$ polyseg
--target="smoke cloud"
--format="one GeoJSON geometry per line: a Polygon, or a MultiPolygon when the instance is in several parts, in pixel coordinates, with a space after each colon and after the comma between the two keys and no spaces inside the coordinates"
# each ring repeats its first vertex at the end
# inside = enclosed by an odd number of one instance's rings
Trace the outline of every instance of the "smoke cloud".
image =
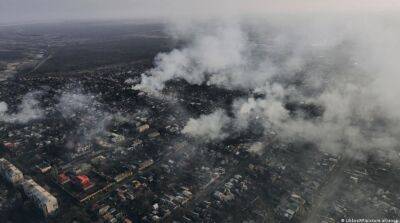
{"type": "Polygon", "coordinates": [[[94,96],[88,95],[83,94],[78,92],[77,93],[71,92],[64,92],[61,96],[57,105],[57,108],[65,118],[71,118],[82,113],[86,114],[87,113],[94,112],[97,105],[99,107],[99,103],[94,99],[94,96]]]}
{"type": "Polygon", "coordinates": [[[182,133],[197,137],[218,140],[226,138],[232,130],[222,128],[223,124],[235,126],[235,131],[244,131],[250,127],[252,122],[262,123],[266,134],[272,131],[277,133],[277,137],[287,140],[306,140],[318,144],[322,150],[333,152],[344,152],[351,155],[362,154],[366,151],[397,158],[400,132],[399,114],[400,104],[396,99],[400,94],[398,87],[400,66],[395,61],[400,55],[400,45],[396,39],[400,31],[396,27],[396,17],[354,17],[351,21],[345,16],[329,20],[320,19],[319,21],[304,17],[294,18],[272,18],[268,20],[212,21],[202,21],[188,25],[180,23],[171,26],[172,37],[185,41],[186,45],[167,53],[160,53],[155,60],[155,67],[142,74],[142,82],[135,88],[160,93],[168,80],[182,79],[191,84],[200,84],[214,85],[225,88],[248,91],[264,96],[256,98],[252,96],[235,100],[232,106],[233,117],[228,118],[221,109],[207,116],[189,120],[182,133]]]}
{"type": "Polygon", "coordinates": [[[156,67],[147,72],[147,74],[142,76],[142,84],[136,88],[153,91],[158,91],[162,89],[166,81],[177,78],[181,78],[192,84],[201,84],[207,79],[209,84],[217,84],[227,86],[249,86],[257,82],[257,80],[242,79],[247,80],[244,84],[240,80],[240,74],[244,73],[246,67],[250,62],[248,57],[250,53],[249,43],[246,37],[239,27],[233,26],[212,27],[213,33],[205,33],[202,35],[194,35],[193,39],[189,46],[180,50],[176,49],[168,53],[162,53],[157,56],[155,60],[156,67]]]}
{"type": "Polygon", "coordinates": [[[223,110],[219,109],[208,115],[202,115],[197,119],[190,118],[185,127],[183,128],[182,133],[186,134],[192,137],[199,138],[206,141],[215,140],[221,140],[228,136],[224,129],[226,129],[230,121],[229,117],[228,117],[223,110]]]}
{"type": "Polygon", "coordinates": [[[36,98],[40,92],[31,92],[25,95],[24,95],[21,102],[18,106],[16,112],[12,113],[13,112],[9,112],[9,108],[7,103],[5,102],[0,102],[0,121],[10,123],[19,123],[23,124],[33,120],[42,118],[45,114],[42,108],[40,108],[39,102],[36,98]]]}

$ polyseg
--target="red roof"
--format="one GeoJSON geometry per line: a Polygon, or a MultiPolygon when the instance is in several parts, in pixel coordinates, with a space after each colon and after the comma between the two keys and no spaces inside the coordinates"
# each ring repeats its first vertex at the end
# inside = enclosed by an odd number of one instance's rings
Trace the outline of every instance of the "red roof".
{"type": "Polygon", "coordinates": [[[81,181],[89,181],[89,178],[85,175],[79,175],[75,177],[77,178],[77,179],[81,181]]]}
{"type": "Polygon", "coordinates": [[[69,180],[69,177],[63,173],[62,173],[58,175],[58,179],[60,183],[61,183],[65,182],[69,180]]]}
{"type": "Polygon", "coordinates": [[[5,142],[4,145],[6,148],[11,149],[16,147],[16,144],[11,142],[5,142]]]}
{"type": "Polygon", "coordinates": [[[76,175],[76,180],[84,187],[86,187],[90,185],[90,181],[88,177],[85,175],[78,175],[77,177],[76,175]]]}

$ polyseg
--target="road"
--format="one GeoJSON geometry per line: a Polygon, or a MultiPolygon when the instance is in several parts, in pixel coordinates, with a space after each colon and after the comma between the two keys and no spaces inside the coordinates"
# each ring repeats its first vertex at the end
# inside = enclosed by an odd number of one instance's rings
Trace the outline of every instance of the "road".
{"type": "Polygon", "coordinates": [[[319,223],[319,217],[326,207],[326,203],[333,200],[336,193],[338,189],[338,186],[342,183],[346,176],[344,173],[344,170],[348,169],[353,160],[347,157],[345,157],[338,162],[337,166],[329,176],[327,180],[322,184],[313,201],[313,204],[307,216],[300,222],[309,223],[319,223]]]}
{"type": "Polygon", "coordinates": [[[30,72],[31,73],[35,72],[36,70],[50,59],[52,58],[52,56],[50,53],[49,55],[40,61],[30,72]]]}

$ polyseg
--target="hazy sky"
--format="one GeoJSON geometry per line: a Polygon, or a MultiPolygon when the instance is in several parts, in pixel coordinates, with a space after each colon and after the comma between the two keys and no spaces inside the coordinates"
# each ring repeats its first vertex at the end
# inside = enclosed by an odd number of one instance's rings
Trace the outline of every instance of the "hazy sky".
{"type": "Polygon", "coordinates": [[[273,13],[324,12],[351,11],[379,11],[400,10],[400,0],[281,0],[277,1],[271,0],[0,0],[0,23],[24,23],[42,21],[71,20],[84,19],[135,18],[158,18],[176,16],[211,16],[244,14],[249,15],[273,13]]]}

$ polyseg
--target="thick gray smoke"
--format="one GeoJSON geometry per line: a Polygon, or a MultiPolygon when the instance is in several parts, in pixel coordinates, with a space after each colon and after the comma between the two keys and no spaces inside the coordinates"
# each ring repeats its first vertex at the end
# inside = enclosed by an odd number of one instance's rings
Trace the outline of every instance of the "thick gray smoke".
{"type": "Polygon", "coordinates": [[[400,102],[396,99],[400,96],[399,83],[400,64],[395,61],[400,57],[400,45],[397,39],[399,32],[395,17],[374,17],[366,18],[354,15],[330,20],[318,20],[304,18],[294,19],[271,18],[266,21],[219,22],[211,24],[203,21],[196,24],[174,26],[171,30],[175,31],[172,36],[185,40],[188,44],[180,49],[176,49],[168,53],[160,53],[155,59],[155,67],[143,74],[141,83],[135,88],[153,92],[160,92],[168,80],[183,79],[192,84],[203,84],[216,85],[224,88],[246,90],[266,96],[259,98],[252,97],[237,99],[232,106],[234,117],[229,118],[224,112],[211,113],[210,118],[203,116],[196,120],[191,119],[182,133],[216,140],[225,138],[229,132],[222,127],[228,123],[236,127],[235,131],[248,129],[251,122],[256,121],[263,124],[266,132],[276,132],[278,137],[287,140],[305,140],[315,142],[324,150],[359,155],[366,151],[397,157],[400,133],[400,102]],[[205,131],[205,127],[210,127],[217,123],[217,127],[212,127],[213,131],[205,131]],[[318,110],[317,114],[310,115],[310,109],[318,110]],[[294,109],[289,109],[287,104],[293,104],[294,109]],[[215,118],[222,120],[217,122],[215,118]]]}
{"type": "Polygon", "coordinates": [[[44,113],[43,109],[39,106],[39,102],[36,98],[40,92],[30,92],[23,96],[21,103],[18,106],[16,112],[12,113],[13,112],[9,112],[9,107],[7,103],[5,102],[0,102],[0,121],[10,123],[26,123],[32,120],[39,119],[43,117],[44,113]]]}

